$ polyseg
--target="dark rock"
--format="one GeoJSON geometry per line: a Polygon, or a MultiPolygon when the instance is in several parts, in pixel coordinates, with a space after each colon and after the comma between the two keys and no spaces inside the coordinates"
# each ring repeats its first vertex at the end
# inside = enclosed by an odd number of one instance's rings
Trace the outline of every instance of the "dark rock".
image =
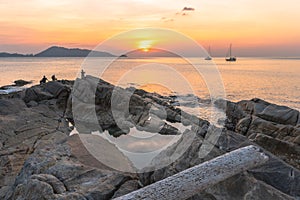
{"type": "Polygon", "coordinates": [[[35,101],[31,101],[26,104],[28,107],[33,107],[38,106],[38,103],[35,101]]]}
{"type": "MultiPolygon", "coordinates": [[[[71,143],[78,141],[73,139],[68,141],[62,141],[61,143],[49,144],[35,151],[25,163],[23,168],[18,176],[12,189],[12,198],[17,199],[21,197],[27,199],[37,199],[42,197],[40,195],[44,194],[44,198],[48,199],[67,198],[72,194],[82,198],[93,199],[110,199],[119,188],[125,183],[134,178],[133,176],[112,170],[105,170],[89,166],[91,164],[90,159],[82,154],[77,155],[76,152],[83,152],[71,149],[74,148],[79,149],[83,146],[78,143],[73,144],[71,143]],[[82,163],[78,161],[77,156],[79,156],[81,161],[86,161],[82,163]]],[[[129,186],[125,186],[122,188],[130,188],[129,186]]],[[[90,154],[86,155],[92,158],[90,154]]],[[[90,141],[95,141],[94,139],[90,141]]]]}
{"type": "Polygon", "coordinates": [[[34,101],[39,102],[39,101],[52,99],[54,96],[48,92],[42,90],[42,88],[38,86],[34,86],[34,87],[29,88],[22,92],[21,96],[25,103],[29,103],[30,101],[34,101]]]}
{"type": "Polygon", "coordinates": [[[25,102],[19,99],[0,99],[0,115],[5,115],[18,113],[20,111],[25,109],[26,107],[25,102]]]}
{"type": "Polygon", "coordinates": [[[159,132],[160,134],[165,135],[179,135],[180,133],[180,132],[177,128],[173,127],[170,125],[166,123],[165,123],[163,127],[159,132]]]}
{"type": "Polygon", "coordinates": [[[250,170],[249,171],[256,179],[260,180],[282,192],[291,196],[297,199],[300,197],[300,173],[298,169],[293,168],[281,161],[277,158],[275,157],[271,157],[270,161],[262,166],[261,167],[250,170]]]}
{"type": "Polygon", "coordinates": [[[116,198],[127,194],[136,190],[140,188],[141,186],[139,182],[140,181],[134,180],[130,180],[126,182],[122,185],[121,186],[114,194],[112,198],[116,198]]]}
{"type": "Polygon", "coordinates": [[[241,134],[246,136],[253,141],[278,156],[285,161],[299,169],[300,169],[299,154],[299,148],[298,138],[300,134],[300,130],[298,126],[299,111],[290,108],[269,103],[260,99],[253,99],[249,101],[244,100],[237,103],[227,102],[226,114],[228,118],[226,122],[226,127],[241,134]]]}
{"type": "Polygon", "coordinates": [[[297,123],[299,115],[299,112],[285,106],[280,106],[272,104],[270,104],[262,111],[256,114],[259,117],[266,120],[280,124],[291,125],[295,126],[297,123]]]}
{"type": "Polygon", "coordinates": [[[291,200],[295,198],[289,196],[267,184],[254,178],[250,176],[246,173],[242,174],[239,174],[213,186],[205,191],[216,199],[228,199],[232,200],[249,199],[255,199],[260,200],[258,199],[287,200],[291,200]],[[239,187],[239,190],[235,189],[239,187]]]}
{"type": "Polygon", "coordinates": [[[239,133],[243,135],[246,135],[248,132],[250,125],[252,121],[252,117],[250,116],[246,116],[246,117],[242,119],[237,123],[236,128],[235,130],[239,133]]]}
{"type": "Polygon", "coordinates": [[[256,134],[255,138],[252,139],[252,141],[263,147],[267,150],[271,152],[275,155],[282,159],[286,162],[290,164],[299,169],[300,169],[300,146],[296,144],[291,143],[276,139],[272,137],[262,134],[256,134]]]}
{"type": "Polygon", "coordinates": [[[37,175],[33,175],[32,174],[31,179],[36,179],[40,181],[48,183],[52,188],[54,193],[58,194],[62,194],[62,193],[66,192],[66,189],[63,183],[54,176],[49,174],[39,174],[37,175]]]}
{"type": "Polygon", "coordinates": [[[16,86],[20,87],[21,86],[28,85],[26,84],[30,84],[33,82],[31,81],[20,80],[22,79],[14,81],[15,85],[16,86]]]}

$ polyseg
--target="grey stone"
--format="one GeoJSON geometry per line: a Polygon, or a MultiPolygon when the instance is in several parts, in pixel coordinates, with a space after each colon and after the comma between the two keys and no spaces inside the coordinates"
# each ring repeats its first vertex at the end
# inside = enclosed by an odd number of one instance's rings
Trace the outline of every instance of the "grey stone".
{"type": "Polygon", "coordinates": [[[0,115],[3,115],[14,114],[20,111],[25,109],[26,107],[25,102],[19,99],[0,99],[0,115]]]}

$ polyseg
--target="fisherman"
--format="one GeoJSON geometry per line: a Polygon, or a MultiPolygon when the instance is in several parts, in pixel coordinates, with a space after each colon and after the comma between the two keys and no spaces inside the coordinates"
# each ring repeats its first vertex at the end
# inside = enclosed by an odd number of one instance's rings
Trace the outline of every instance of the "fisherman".
{"type": "Polygon", "coordinates": [[[81,79],[84,79],[85,77],[85,72],[82,68],[81,73],[81,79]]]}
{"type": "Polygon", "coordinates": [[[47,79],[48,80],[45,75],[44,75],[42,79],[40,80],[40,84],[45,83],[46,83],[47,79]]]}
{"type": "Polygon", "coordinates": [[[51,81],[57,81],[57,79],[55,75],[52,75],[51,79],[53,80],[51,81]]]}

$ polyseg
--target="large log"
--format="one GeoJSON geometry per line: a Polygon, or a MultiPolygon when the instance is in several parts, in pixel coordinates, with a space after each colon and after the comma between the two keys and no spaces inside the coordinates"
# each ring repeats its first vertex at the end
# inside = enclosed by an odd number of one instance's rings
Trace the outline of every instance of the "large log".
{"type": "Polygon", "coordinates": [[[134,200],[138,199],[165,200],[175,200],[186,199],[211,186],[243,171],[260,165],[264,163],[269,159],[267,155],[263,153],[258,147],[251,145],[225,154],[206,162],[183,171],[179,173],[157,182],[145,187],[123,196],[114,199],[117,200],[134,200]]]}

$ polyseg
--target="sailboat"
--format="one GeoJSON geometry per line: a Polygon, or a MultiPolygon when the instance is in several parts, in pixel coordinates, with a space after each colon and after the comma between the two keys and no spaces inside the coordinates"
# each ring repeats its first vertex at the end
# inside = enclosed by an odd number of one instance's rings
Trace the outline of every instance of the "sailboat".
{"type": "Polygon", "coordinates": [[[204,59],[207,60],[211,60],[213,59],[209,56],[211,55],[210,47],[209,45],[208,53],[209,55],[204,59]]]}
{"type": "Polygon", "coordinates": [[[224,58],[227,60],[225,61],[231,62],[235,62],[236,61],[236,57],[232,56],[232,44],[230,44],[229,53],[229,57],[224,58]]]}

